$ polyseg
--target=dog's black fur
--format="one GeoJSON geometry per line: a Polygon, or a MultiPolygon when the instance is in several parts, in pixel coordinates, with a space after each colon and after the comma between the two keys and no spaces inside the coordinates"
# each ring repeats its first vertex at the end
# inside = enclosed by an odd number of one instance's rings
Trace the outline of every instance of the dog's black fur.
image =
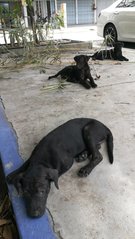
{"type": "Polygon", "coordinates": [[[114,48],[108,50],[104,50],[98,51],[91,56],[92,59],[95,60],[102,60],[109,59],[123,61],[128,61],[128,59],[122,55],[122,50],[123,44],[119,42],[117,42],[114,44],[114,48]]]}
{"type": "Polygon", "coordinates": [[[13,184],[19,192],[17,193],[23,192],[27,210],[29,216],[33,217],[37,217],[42,216],[45,210],[46,203],[52,180],[55,184],[56,188],[58,188],[58,178],[63,174],[70,169],[75,159],[79,162],[84,161],[87,157],[89,160],[88,164],[80,169],[78,173],[79,177],[84,177],[88,176],[95,166],[101,162],[102,156],[99,151],[100,145],[103,140],[106,140],[107,144],[107,149],[110,163],[113,163],[113,137],[111,132],[105,125],[98,121],[94,119],[84,118],[77,118],[69,121],[60,126],[51,132],[40,141],[33,151],[29,159],[18,169],[12,173],[7,176],[8,183],[13,184]]]}
{"type": "Polygon", "coordinates": [[[76,65],[71,65],[67,66],[61,70],[56,74],[51,76],[49,76],[48,80],[50,80],[52,78],[58,77],[60,74],[61,78],[62,78],[69,82],[78,83],[82,85],[87,89],[93,88],[97,87],[97,86],[94,81],[93,77],[92,77],[90,72],[90,68],[88,64],[89,58],[90,60],[90,56],[84,55],[77,55],[79,56],[75,56],[74,59],[76,63],[76,65]]]}

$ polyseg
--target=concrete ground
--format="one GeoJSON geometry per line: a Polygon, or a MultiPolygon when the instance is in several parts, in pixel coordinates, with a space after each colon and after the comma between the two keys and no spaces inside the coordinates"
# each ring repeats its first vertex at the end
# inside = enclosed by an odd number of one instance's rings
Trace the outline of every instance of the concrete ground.
{"type": "Polygon", "coordinates": [[[62,39],[79,40],[84,42],[88,41],[92,41],[95,42],[95,40],[100,41],[100,42],[104,39],[98,36],[97,35],[97,26],[95,25],[81,25],[83,26],[77,25],[79,26],[74,26],[66,28],[61,28],[63,29],[57,30],[57,29],[53,31],[53,38],[58,39],[62,39]]]}
{"type": "Polygon", "coordinates": [[[114,165],[109,164],[105,145],[103,144],[101,150],[104,159],[92,172],[87,178],[78,178],[77,173],[80,167],[86,163],[79,164],[75,163],[69,171],[59,179],[59,190],[57,190],[53,184],[48,199],[47,207],[53,220],[53,227],[58,238],[69,239],[135,239],[135,233],[135,171],[134,162],[135,140],[135,81],[134,77],[135,73],[135,65],[134,58],[135,50],[128,49],[124,49],[123,54],[130,59],[129,62],[104,61],[90,62],[90,66],[92,70],[92,75],[95,76],[95,70],[102,77],[97,81],[98,87],[95,89],[86,90],[81,85],[71,84],[62,90],[44,91],[43,86],[55,84],[58,80],[47,81],[48,76],[56,72],[64,66],[73,62],[74,53],[69,53],[62,56],[62,64],[46,65],[46,74],[40,74],[40,68],[33,65],[21,67],[7,68],[1,67],[0,76],[0,90],[1,100],[4,106],[7,117],[12,124],[17,135],[20,153],[24,160],[28,158],[32,150],[41,138],[56,127],[68,120],[72,118],[81,117],[86,117],[95,118],[101,121],[109,127],[113,133],[114,137],[114,165]]]}

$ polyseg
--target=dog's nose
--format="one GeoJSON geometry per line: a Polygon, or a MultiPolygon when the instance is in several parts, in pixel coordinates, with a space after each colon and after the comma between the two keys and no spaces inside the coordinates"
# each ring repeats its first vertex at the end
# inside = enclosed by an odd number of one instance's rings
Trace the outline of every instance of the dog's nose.
{"type": "Polygon", "coordinates": [[[33,215],[35,217],[39,217],[40,215],[39,211],[37,210],[36,210],[33,215]]]}
{"type": "Polygon", "coordinates": [[[36,210],[31,213],[30,214],[31,217],[36,217],[34,218],[39,217],[40,217],[45,213],[41,213],[40,210],[36,210]]]}

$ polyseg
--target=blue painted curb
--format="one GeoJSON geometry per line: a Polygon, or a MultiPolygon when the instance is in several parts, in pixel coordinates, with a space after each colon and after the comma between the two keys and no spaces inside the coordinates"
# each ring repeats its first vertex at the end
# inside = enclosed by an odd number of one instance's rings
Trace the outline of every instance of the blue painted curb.
{"type": "MultiPolygon", "coordinates": [[[[40,218],[36,219],[32,219],[28,217],[27,218],[24,202],[22,197],[18,195],[13,185],[8,185],[9,193],[10,200],[11,200],[14,212],[18,230],[21,239],[56,239],[56,237],[51,227],[47,213],[46,213],[40,218]]],[[[9,122],[7,121],[5,113],[3,108],[0,104],[0,155],[5,175],[5,176],[16,169],[22,165],[23,161],[19,154],[17,141],[15,133],[9,122]]]]}

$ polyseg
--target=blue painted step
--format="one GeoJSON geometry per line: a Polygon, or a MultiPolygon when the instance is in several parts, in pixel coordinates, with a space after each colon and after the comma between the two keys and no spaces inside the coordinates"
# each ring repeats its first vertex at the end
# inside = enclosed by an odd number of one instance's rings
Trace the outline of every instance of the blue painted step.
{"type": "MultiPolygon", "coordinates": [[[[16,220],[18,231],[21,239],[56,239],[56,237],[51,227],[47,213],[46,213],[40,218],[32,219],[28,217],[27,216],[23,199],[22,197],[18,195],[13,185],[8,185],[9,192],[9,196],[12,203],[13,208],[16,220]]],[[[3,108],[1,104],[0,105],[0,154],[5,175],[7,175],[22,165],[23,161],[19,154],[18,149],[17,141],[15,133],[8,121],[7,121],[5,113],[3,108]]]]}

